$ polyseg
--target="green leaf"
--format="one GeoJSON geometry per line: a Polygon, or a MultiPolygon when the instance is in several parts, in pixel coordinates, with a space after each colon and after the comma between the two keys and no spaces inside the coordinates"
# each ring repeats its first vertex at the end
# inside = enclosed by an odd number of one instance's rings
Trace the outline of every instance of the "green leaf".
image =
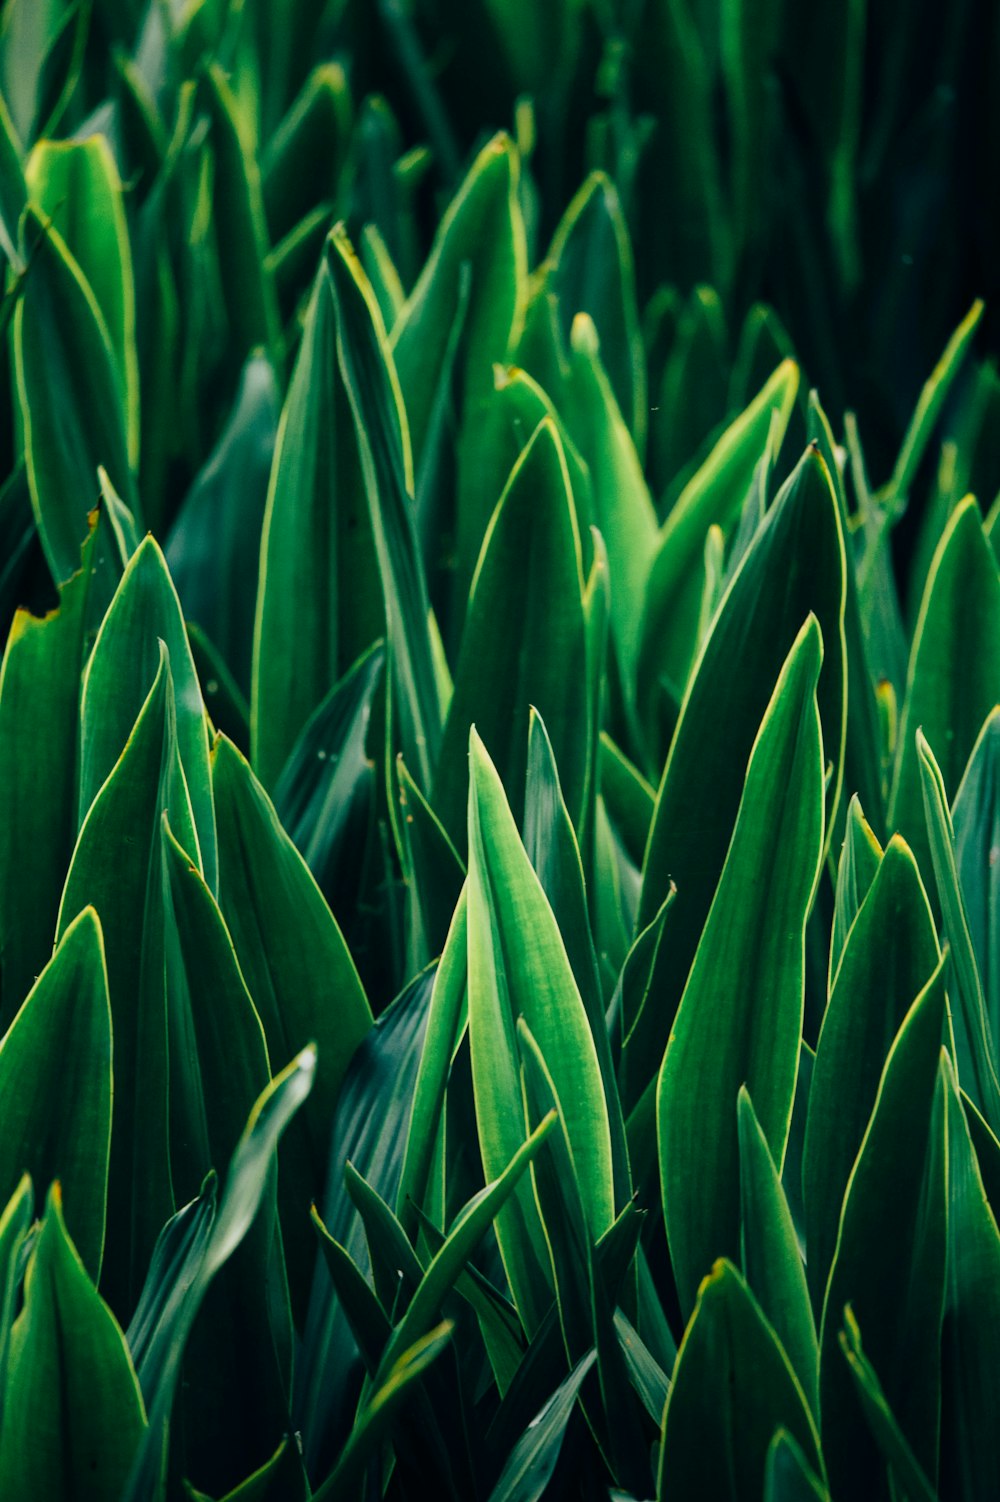
{"type": "Polygon", "coordinates": [[[188,1336],[213,1280],[238,1249],[252,1227],[273,1178],[276,1151],[283,1132],[310,1092],[316,1068],[316,1050],[310,1046],[297,1055],[270,1083],[255,1103],[231,1158],[222,1197],[209,1225],[187,1222],[183,1249],[176,1246],[179,1237],[172,1237],[171,1255],[161,1258],[159,1245],[149,1275],[159,1286],[148,1302],[152,1318],[145,1334],[145,1358],[151,1381],[143,1384],[150,1424],[130,1472],[128,1485],[121,1494],[121,1502],[144,1502],[159,1487],[169,1422],[188,1336]],[[163,1289],[161,1280],[173,1270],[174,1284],[163,1289]]]}
{"type": "Polygon", "coordinates": [[[942,1424],[941,1493],[968,1501],[991,1494],[1000,1483],[1000,1457],[993,1446],[981,1443],[997,1416],[997,1389],[989,1378],[1000,1333],[1000,1238],[994,1213],[986,1199],[981,1173],[951,1067],[945,1063],[948,1155],[948,1265],[942,1363],[944,1372],[942,1424]]]}
{"type": "Polygon", "coordinates": [[[720,1259],[700,1286],[697,1303],[681,1344],[663,1422],[658,1498],[694,1499],[708,1496],[759,1497],[766,1458],[775,1430],[782,1425],[799,1444],[809,1465],[820,1471],[818,1437],[808,1406],[782,1347],[741,1275],[731,1263],[720,1259]]]}
{"type": "Polygon", "coordinates": [[[918,1502],[935,1502],[936,1493],[906,1440],[886,1399],[878,1377],[862,1348],[861,1333],[850,1307],[846,1306],[844,1313],[845,1325],[838,1337],[840,1348],[847,1362],[864,1416],[894,1480],[906,1497],[918,1502]]]}
{"type": "Polygon", "coordinates": [[[210,889],[217,890],[217,847],[206,714],[180,606],[161,549],[151,536],[144,540],[130,561],[100,629],[84,679],[81,702],[80,818],[84,817],[121,755],[158,668],[163,643],[168,655],[175,699],[177,747],[191,802],[197,836],[195,849],[185,845],[198,860],[210,889]]]}
{"type": "Polygon", "coordinates": [[[450,1068],[467,1014],[467,888],[464,884],[435,976],[417,1075],[396,1204],[397,1213],[408,1231],[412,1231],[416,1210],[423,1206],[428,1191],[436,1133],[442,1120],[450,1068]]]}
{"type": "Polygon", "coordinates": [[[160,822],[164,808],[186,850],[194,847],[194,833],[189,800],[177,748],[173,691],[166,651],[162,646],[159,670],[120,758],[89,809],[80,832],[63,893],[57,932],[61,936],[83,907],[94,906],[100,919],[106,952],[114,1045],[114,1073],[118,1083],[113,1112],[108,1202],[108,1234],[101,1286],[111,1305],[123,1315],[131,1312],[159,1230],[174,1208],[169,1174],[167,1020],[163,965],[163,899],[160,822]]]}
{"type": "MultiPolygon", "coordinates": [[[[309,1493],[296,1438],[287,1434],[270,1458],[237,1486],[226,1493],[220,1502],[304,1502],[309,1493]]],[[[187,1495],[195,1502],[211,1502],[206,1496],[186,1483],[187,1495]]]]}
{"type": "Polygon", "coordinates": [[[764,1502],[829,1502],[829,1494],[819,1481],[803,1454],[802,1449],[783,1427],[775,1433],[767,1452],[764,1480],[764,1502]]]}
{"type": "Polygon", "coordinates": [[[572,326],[566,411],[579,447],[588,464],[592,487],[594,520],[607,542],[611,580],[611,625],[626,695],[630,703],[634,699],[636,667],[642,631],[643,592],[658,540],[658,523],[635,445],[625,424],[600,353],[597,330],[587,314],[578,315],[572,326]]]}
{"type": "Polygon", "coordinates": [[[928,837],[937,890],[949,947],[949,965],[958,1004],[954,1009],[956,1064],[961,1080],[993,1128],[1000,1124],[1000,1081],[998,1077],[998,1037],[995,1024],[987,1012],[984,990],[970,929],[968,914],[958,873],[955,837],[942,774],[929,745],[918,729],[917,744],[928,837]]]}
{"type": "Polygon", "coordinates": [[[370,1457],[384,1438],[398,1409],[412,1395],[409,1390],[433,1361],[442,1353],[450,1340],[452,1324],[443,1322],[399,1355],[381,1383],[373,1392],[359,1414],[350,1438],[333,1471],[323,1484],[313,1492],[313,1502],[346,1502],[355,1496],[370,1457]]]}
{"type": "Polygon", "coordinates": [[[594,325],[605,350],[605,364],[615,415],[623,415],[640,454],[644,452],[647,420],[646,371],[639,323],[632,252],[625,217],[617,189],[604,172],[592,172],[574,196],[556,230],[546,258],[545,269],[556,298],[564,346],[576,345],[575,317],[581,313],[594,325]]]}
{"type": "Polygon", "coordinates": [[[562,793],[555,759],[543,719],[533,707],[529,713],[529,736],[523,835],[524,845],[557,921],[587,1015],[598,1056],[611,1130],[617,1206],[620,1210],[631,1194],[624,1128],[605,1016],[605,1010],[591,928],[579,846],[562,793]]]}
{"type": "Polygon", "coordinates": [[[889,808],[889,825],[899,829],[912,844],[919,865],[925,864],[929,852],[924,826],[916,732],[920,728],[938,757],[946,790],[955,791],[982,724],[1000,697],[1000,576],[973,497],[969,497],[955,509],[936,551],[926,585],[911,652],[889,808]]]}
{"type": "Polygon", "coordinates": [[[245,362],[229,418],[213,450],[184,499],[165,542],[165,554],[187,622],[195,622],[212,641],[244,694],[250,690],[254,609],[260,552],[260,536],[280,413],[280,395],[274,368],[266,355],[257,351],[245,362]]]}
{"type": "Polygon", "coordinates": [[[261,156],[263,202],[272,243],[276,244],[298,224],[319,201],[334,198],[352,119],[352,104],[346,71],[339,62],[326,62],[313,69],[293,104],[267,143],[261,156]]]}
{"type": "MultiPolygon", "coordinates": [[[[608,1113],[593,1036],[556,921],[521,841],[498,775],[475,731],[470,746],[468,971],[470,1045],[480,1147],[488,1178],[502,1171],[523,1142],[515,1031],[518,1017],[523,1016],[541,1048],[566,1111],[565,1129],[581,1175],[580,1187],[590,1236],[596,1240],[614,1219],[614,1193],[608,1113]]],[[[515,1299],[529,1334],[536,1328],[549,1301],[547,1282],[532,1261],[542,1255],[536,1213],[530,1198],[517,1195],[497,1222],[497,1234],[515,1299]]]]}
{"type": "Polygon", "coordinates": [[[0,1044],[0,1096],[4,1103],[4,1129],[0,1149],[0,1197],[5,1203],[26,1171],[39,1184],[59,1179],[65,1184],[69,1220],[82,1260],[95,1280],[99,1272],[104,1242],[111,1125],[112,1075],[111,1013],[100,923],[92,908],[85,909],[66,930],[52,958],[37,981],[0,1044]]]}
{"type": "Polygon", "coordinates": [[[330,892],[340,863],[349,855],[357,825],[366,823],[371,792],[371,767],[365,752],[373,701],[385,662],[384,645],[376,642],[333,687],[301,731],[274,789],[275,808],[281,823],[302,854],[321,888],[330,892]]]}
{"type": "Polygon", "coordinates": [[[984,304],[977,300],[951,337],[934,370],[923,386],[919,401],[908,426],[887,490],[893,505],[905,504],[922,459],[954,381],[967,354],[984,310],[984,304]]]}
{"type": "MultiPolygon", "coordinates": [[[[828,473],[820,457],[810,449],[773,504],[729,586],[691,682],[663,774],[646,855],[638,917],[640,928],[652,921],[673,883],[677,886],[669,945],[662,946],[655,983],[668,1024],[687,978],[730,843],[750,751],[784,661],[809,612],[816,614],[825,650],[817,691],[825,756],[834,766],[827,788],[829,836],[843,742],[845,701],[842,624],[844,589],[844,552],[836,503],[828,473]],[[720,704],[725,706],[726,734],[718,735],[720,704]]],[[[740,1076],[726,1109],[730,1120],[740,1076]]]]}
{"type": "Polygon", "coordinates": [[[327,255],[336,312],[338,359],[352,410],[384,600],[390,661],[395,679],[403,750],[424,788],[429,791],[438,754],[443,712],[434,667],[430,607],[415,528],[412,463],[405,409],[380,315],[371,287],[342,227],[337,227],[328,242],[327,255]]]}
{"type": "Polygon", "coordinates": [[[90,286],[59,233],[28,208],[23,231],[31,262],[14,318],[14,354],[17,388],[31,498],[46,559],[57,583],[66,582],[79,567],[81,546],[87,534],[87,515],[99,496],[98,466],[102,466],[134,515],[138,515],[138,501],[129,462],[126,399],[108,330],[90,286]]]}
{"type": "Polygon", "coordinates": [[[371,1013],[354,965],[338,927],[304,861],[280,825],[270,801],[238,750],[222,736],[213,749],[213,775],[220,849],[220,905],[273,1059],[287,1056],[313,1039],[318,1047],[316,1085],[300,1123],[296,1123],[282,1159],[283,1218],[290,1257],[298,1256],[302,1274],[312,1251],[307,1207],[323,1192],[333,1106],[349,1060],[371,1025],[371,1013]]]}
{"type": "Polygon", "coordinates": [[[26,204],[27,192],[22,165],[22,149],[4,97],[0,91],[0,250],[14,272],[20,274],[24,269],[24,261],[19,248],[19,224],[26,204]]]}
{"type": "Polygon", "coordinates": [[[215,168],[212,206],[220,261],[221,289],[238,354],[246,353],[256,345],[264,345],[278,363],[281,353],[281,335],[275,294],[266,261],[268,242],[257,159],[250,138],[250,127],[240,103],[217,63],[211,63],[203,76],[203,97],[211,123],[215,168]]]}
{"type": "Polygon", "coordinates": [[[12,1332],[0,1456],[0,1481],[4,1496],[16,1499],[46,1498],[100,1502],[120,1495],[146,1427],[142,1398],[122,1331],[94,1287],[68,1235],[62,1213],[62,1199],[58,1183],[49,1192],[45,1217],[27,1272],[24,1307],[12,1332]]]}
{"type": "Polygon", "coordinates": [[[59,608],[40,618],[19,609],[11,626],[0,674],[0,953],[2,957],[3,1025],[9,1022],[51,954],[61,889],[70,860],[78,825],[76,769],[80,674],[83,662],[92,563],[88,549],[87,561],[60,591],[59,608]],[[45,790],[44,797],[34,796],[39,787],[45,790]]]}
{"type": "Polygon", "coordinates": [[[489,1497],[489,1502],[539,1502],[552,1478],[561,1451],[563,1439],[581,1387],[596,1359],[596,1352],[592,1350],[578,1361],[569,1374],[546,1401],[506,1459],[503,1469],[489,1497]]]}
{"type": "Polygon", "coordinates": [[[124,394],[129,461],[134,470],[139,458],[139,403],[138,362],[135,338],[135,300],[131,254],[122,185],[108,141],[97,134],[81,141],[40,141],[26,162],[26,181],[33,203],[58,231],[94,296],[116,361],[121,388],[124,394]]]}
{"type": "Polygon", "coordinates": [[[350,407],[337,364],[336,323],[329,267],[324,257],[306,310],[302,337],[278,431],[262,533],[253,658],[251,735],[253,767],[266,786],[273,787],[304,725],[345,671],[386,630],[376,559],[350,407]]]}
{"type": "Polygon", "coordinates": [[[566,805],[577,829],[582,818],[589,752],[585,705],[580,691],[586,652],[580,547],[565,461],[554,425],[548,419],[539,426],[516,464],[490,524],[474,581],[431,803],[457,847],[463,849],[469,727],[474,723],[496,762],[516,818],[523,810],[529,705],[543,716],[558,766],[566,805]],[[510,619],[509,602],[515,595],[521,602],[515,618],[510,619]],[[500,619],[507,620],[506,630],[496,630],[500,619]]]}
{"type": "Polygon", "coordinates": [[[790,1124],[803,1016],[805,925],[819,873],[823,841],[823,745],[816,694],[823,650],[818,624],[811,616],[800,632],[782,670],[751,753],[733,838],[665,1052],[657,1090],[657,1131],[664,1212],[671,1257],[682,1309],[691,1310],[702,1278],[720,1254],[739,1251],[739,1163],[735,1099],[744,1081],[755,1103],[759,1123],[775,1162],[782,1163],[790,1124]],[[766,885],[753,880],[761,868],[773,873],[766,885]]]}
{"type": "Polygon", "coordinates": [[[775,1162],[754,1111],[752,1101],[744,1085],[738,1095],[742,1261],[744,1275],[783,1346],[814,1416],[818,1416],[818,1344],[805,1274],[792,1219],[775,1162]]]}
{"type": "Polygon", "coordinates": [[[21,1281],[24,1253],[33,1216],[34,1194],[30,1178],[25,1173],[20,1180],[15,1190],[0,1215],[0,1430],[2,1430],[3,1405],[6,1397],[11,1333],[21,1281]]]}
{"type": "Polygon", "coordinates": [[[439,225],[432,250],[392,332],[391,346],[410,425],[415,461],[419,465],[429,425],[436,386],[434,376],[445,357],[460,290],[462,263],[471,264],[471,289],[463,339],[464,351],[459,379],[470,437],[474,434],[478,404],[489,401],[494,363],[505,364],[521,317],[526,256],[523,225],[517,207],[516,190],[518,166],[513,144],[505,134],[498,134],[482,149],[439,225]]]}
{"type": "Polygon", "coordinates": [[[939,953],[932,914],[910,849],[898,835],[888,845],[847,938],[820,1033],[812,1076],[803,1160],[803,1183],[809,1279],[815,1305],[819,1309],[836,1243],[843,1197],[877,1097],[883,1066],[891,1044],[909,1009],[939,964],[939,953]]]}
{"type": "Polygon", "coordinates": [[[754,471],[772,433],[772,416],[776,421],[775,443],[784,435],[800,381],[797,365],[787,360],[776,371],[744,413],[728,428],[674,504],[660,532],[645,586],[641,650],[638,661],[638,683],[643,696],[644,720],[648,721],[650,692],[660,677],[667,679],[678,701],[682,698],[698,647],[696,631],[701,601],[700,563],[709,526],[720,525],[725,533],[734,525],[754,477],[754,471]]]}
{"type": "Polygon", "coordinates": [[[1000,1039],[1000,926],[996,916],[1000,909],[1000,862],[995,855],[1000,843],[1000,708],[993,710],[980,731],[954,801],[952,815],[956,846],[956,864],[978,970],[982,979],[985,1002],[993,1039],[1000,1039]]]}
{"type": "Polygon", "coordinates": [[[847,809],[845,834],[838,864],[833,925],[831,937],[829,986],[831,987],[842,957],[848,935],[875,877],[882,855],[882,848],[866,819],[857,794],[853,794],[847,809]]]}
{"type": "Polygon", "coordinates": [[[845,1306],[850,1303],[864,1336],[868,1357],[881,1379],[887,1400],[920,1465],[931,1475],[936,1474],[940,1393],[938,1358],[945,1290],[945,1130],[943,1094],[936,1087],[945,1014],[943,959],[903,1020],[886,1061],[871,1118],[848,1183],[833,1262],[826,1289],[820,1335],[820,1404],[824,1449],[834,1495],[850,1496],[877,1483],[881,1464],[878,1450],[859,1412],[853,1381],[838,1341],[845,1306]]]}
{"type": "Polygon", "coordinates": [[[418,967],[443,951],[465,878],[465,867],[436,814],[408,771],[403,758],[398,756],[396,766],[399,813],[398,825],[401,842],[401,859],[407,884],[408,917],[407,924],[411,953],[408,968],[418,967]]]}

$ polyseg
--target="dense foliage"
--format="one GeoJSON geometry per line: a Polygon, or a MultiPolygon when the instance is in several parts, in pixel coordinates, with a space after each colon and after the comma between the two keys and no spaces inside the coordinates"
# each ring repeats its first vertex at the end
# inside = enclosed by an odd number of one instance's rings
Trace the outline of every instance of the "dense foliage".
{"type": "Polygon", "coordinates": [[[1000,9],[983,1],[815,0],[6,0],[0,11],[0,470],[0,1496],[15,1502],[596,1499],[973,1502],[1000,1496],[1000,442],[1000,390],[989,318],[1000,269],[995,73],[1000,9]]]}

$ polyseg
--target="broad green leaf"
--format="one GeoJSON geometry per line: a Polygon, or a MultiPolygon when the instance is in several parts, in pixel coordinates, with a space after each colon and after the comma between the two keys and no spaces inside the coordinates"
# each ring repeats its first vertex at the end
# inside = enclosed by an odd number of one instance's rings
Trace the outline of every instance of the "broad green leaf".
{"type": "Polygon", "coordinates": [[[95,1289],[65,1229],[60,1188],[56,1183],[49,1192],[45,1217],[27,1272],[24,1308],[12,1331],[3,1431],[0,1440],[0,1482],[4,1496],[13,1499],[51,1498],[53,1502],[103,1502],[120,1494],[147,1426],[141,1394],[122,1331],[95,1289]]]}
{"type": "Polygon", "coordinates": [[[81,546],[87,534],[87,516],[99,496],[98,466],[102,466],[134,515],[139,513],[128,453],[126,397],[106,325],[89,284],[61,236],[29,208],[23,225],[31,263],[14,317],[14,362],[31,498],[46,558],[57,584],[68,580],[79,568],[81,546]]]}
{"type": "Polygon", "coordinates": [[[948,1155],[948,1262],[942,1363],[945,1379],[943,1384],[941,1493],[968,1501],[991,1494],[1000,1483],[1000,1457],[992,1446],[981,1441],[996,1420],[997,1390],[989,1376],[1000,1331],[1000,1240],[995,1215],[986,1198],[982,1177],[952,1070],[945,1063],[948,1155]]]}
{"type": "Polygon", "coordinates": [[[61,890],[78,827],[76,758],[79,723],[79,690],[92,577],[89,548],[84,565],[60,590],[59,608],[39,618],[24,610],[17,611],[9,632],[0,678],[0,952],[2,967],[2,1021],[6,1026],[50,956],[61,890]]]}
{"type": "Polygon", "coordinates": [[[280,397],[275,371],[269,359],[259,350],[247,359],[226,427],[183,501],[166,540],[165,554],[187,622],[195,622],[208,635],[245,695],[250,690],[254,608],[260,556],[260,536],[280,412],[280,397]]]}
{"type": "Polygon", "coordinates": [[[84,678],[81,703],[80,817],[82,821],[122,753],[157,670],[163,643],[167,651],[175,699],[177,747],[191,801],[198,845],[189,852],[198,859],[210,888],[217,889],[217,850],[206,714],[180,606],[162,551],[152,537],[146,538],[130,561],[99,632],[84,678]]]}
{"type": "Polygon", "coordinates": [[[740,1088],[738,1100],[742,1262],[744,1275],[783,1346],[814,1416],[818,1416],[818,1344],[805,1274],[792,1219],[776,1166],[745,1086],[740,1088]]]}
{"type": "MultiPolygon", "coordinates": [[[[644,452],[647,420],[646,373],[639,322],[631,246],[620,198],[613,182],[602,172],[592,172],[571,201],[556,230],[546,258],[546,273],[556,297],[564,346],[576,343],[574,320],[581,313],[593,324],[605,350],[604,362],[615,415],[623,415],[640,454],[644,452]]],[[[597,353],[593,333],[587,341],[595,346],[589,353],[597,353]]]]}
{"type": "MultiPolygon", "coordinates": [[[[523,1141],[515,1031],[518,1016],[524,1017],[546,1059],[566,1113],[565,1129],[581,1175],[580,1185],[589,1233],[595,1240],[612,1223],[614,1202],[610,1128],[595,1043],[556,921],[521,841],[499,777],[477,733],[473,730],[470,747],[468,969],[470,1041],[480,1147],[488,1178],[502,1172],[523,1141]]],[[[547,1279],[540,1284],[532,1258],[541,1255],[536,1215],[531,1199],[516,1195],[497,1223],[498,1238],[519,1311],[530,1333],[537,1327],[548,1301],[547,1279]]]]}
{"type": "Polygon", "coordinates": [[[286,401],[279,425],[263,528],[254,642],[251,733],[253,766],[265,785],[272,788],[305,723],[358,654],[386,632],[375,553],[350,407],[337,364],[335,312],[329,268],[324,258],[313,288],[286,401]]]}
{"type": "MultiPolygon", "coordinates": [[[[823,728],[824,753],[834,770],[826,788],[830,810],[839,778],[844,731],[845,695],[843,647],[844,553],[837,508],[828,473],[818,454],[809,450],[776,499],[729,586],[689,687],[659,789],[645,860],[638,924],[645,928],[658,911],[673,881],[677,889],[669,944],[662,948],[655,984],[668,1025],[687,977],[730,844],[750,751],[782,665],[809,612],[817,615],[825,653],[816,694],[823,728]],[[719,704],[726,705],[726,734],[718,735],[719,704]]],[[[726,1107],[729,1118],[741,1076],[726,1107]]],[[[764,1108],[754,1093],[758,1112],[764,1108]]]]}
{"type": "Polygon", "coordinates": [[[781,365],[744,413],[730,426],[674,504],[660,532],[645,586],[641,648],[638,660],[639,687],[643,698],[640,704],[648,730],[650,693],[659,679],[664,677],[678,701],[682,700],[698,645],[696,634],[701,598],[699,567],[709,526],[720,525],[725,533],[733,526],[753,481],[755,469],[772,431],[772,415],[777,414],[776,440],[784,435],[798,388],[799,368],[790,360],[781,365]]]}
{"type": "Polygon", "coordinates": [[[882,1382],[886,1399],[918,1461],[930,1475],[936,1474],[940,1393],[939,1352],[945,1291],[946,1214],[944,1093],[936,1087],[945,1015],[943,959],[907,1014],[888,1054],[870,1120],[847,1186],[835,1253],[826,1289],[820,1335],[820,1406],[825,1457],[834,1495],[854,1495],[877,1484],[882,1462],[876,1445],[862,1417],[850,1371],[838,1344],[846,1305],[850,1304],[864,1337],[866,1353],[882,1382]]]}
{"type": "Polygon", "coordinates": [[[731,1263],[719,1259],[703,1282],[680,1348],[665,1412],[657,1498],[671,1502],[710,1496],[757,1497],[761,1492],[766,1457],[775,1430],[783,1426],[799,1444],[809,1465],[820,1470],[818,1436],[804,1396],[781,1345],[741,1275],[731,1263]]]}
{"type": "Polygon", "coordinates": [[[581,1387],[595,1361],[596,1352],[592,1351],[583,1356],[551,1396],[547,1399],[505,1461],[504,1467],[489,1497],[489,1502],[539,1502],[549,1484],[558,1461],[565,1432],[581,1387]]]}
{"type": "Polygon", "coordinates": [[[112,1306],[124,1316],[132,1311],[158,1232],[174,1208],[169,1172],[167,1018],[164,981],[163,898],[160,821],[164,809],[186,851],[194,848],[195,839],[190,804],[178,753],[172,680],[164,646],[158,672],[119,760],[90,807],[80,831],[62,897],[57,931],[60,937],[85,906],[95,907],[102,927],[107,963],[116,1077],[108,1193],[108,1235],[101,1286],[112,1306]]]}
{"type": "Polygon", "coordinates": [[[1000,1122],[1000,1081],[998,1077],[998,1037],[995,1023],[987,1011],[984,989],[971,934],[968,913],[959,876],[954,832],[941,770],[921,731],[917,731],[917,744],[928,840],[949,953],[949,962],[956,1002],[952,1009],[955,1029],[956,1066],[961,1080],[995,1131],[1000,1122]]]}
{"type": "Polygon", "coordinates": [[[588,730],[580,691],[586,652],[579,538],[564,458],[553,423],[546,420],[536,430],[514,469],[491,522],[476,571],[431,802],[458,849],[464,848],[468,737],[473,722],[496,763],[516,817],[523,809],[529,705],[543,716],[558,766],[566,804],[577,829],[582,817],[588,761],[588,730]],[[521,603],[512,619],[509,603],[515,596],[521,603]],[[507,620],[505,630],[496,630],[499,619],[507,620]]]}
{"type": "Polygon", "coordinates": [[[803,1178],[809,1283],[818,1310],[835,1249],[844,1194],[874,1106],[886,1055],[908,1011],[938,965],[939,954],[932,914],[910,849],[898,835],[888,845],[847,938],[820,1033],[812,1076],[804,1151],[803,1178]]]}
{"type": "Polygon", "coordinates": [[[352,410],[383,595],[390,660],[394,677],[403,751],[419,774],[422,787],[429,792],[437,760],[443,711],[434,668],[429,599],[415,529],[412,462],[406,416],[381,317],[365,274],[342,228],[336,228],[328,242],[327,255],[336,312],[338,359],[352,410]]]}
{"type": "Polygon", "coordinates": [[[26,1171],[39,1183],[64,1182],[69,1222],[82,1260],[95,1280],[100,1269],[104,1241],[111,1125],[112,1077],[111,1013],[100,923],[92,908],[86,908],[66,930],[56,950],[0,1043],[0,1097],[3,1101],[4,1128],[0,1149],[0,1197],[5,1203],[26,1171]]]}
{"type": "Polygon", "coordinates": [[[139,414],[138,360],[135,339],[135,300],[131,254],[122,185],[108,141],[97,134],[82,141],[40,141],[26,162],[26,181],[33,202],[59,232],[92,292],[114,353],[125,404],[129,461],[134,469],[138,464],[139,414]]]}
{"type": "Polygon", "coordinates": [[[641,867],[655,806],[656,791],[605,731],[601,731],[599,745],[599,775],[600,787],[610,820],[618,830],[634,863],[641,867]]]}
{"type": "Polygon", "coordinates": [[[982,724],[1000,697],[1000,576],[973,498],[969,497],[954,511],[937,550],[926,585],[911,652],[889,808],[889,827],[898,828],[909,840],[921,866],[929,854],[924,826],[916,732],[920,728],[938,757],[945,788],[953,797],[982,724]]]}
{"type": "Polygon", "coordinates": [[[993,710],[980,731],[954,801],[952,815],[956,846],[956,864],[978,970],[982,981],[992,1038],[1000,1039],[1000,887],[1000,861],[995,853],[1000,846],[1000,708],[993,710]]]}
{"type": "Polygon", "coordinates": [[[307,1207],[323,1191],[332,1111],[349,1059],[371,1025],[371,1014],[357,972],[338,927],[304,861],[280,825],[271,802],[239,752],[222,736],[213,748],[213,776],[220,849],[220,905],[273,1058],[286,1057],[312,1040],[317,1046],[316,1084],[302,1118],[294,1127],[282,1160],[285,1225],[290,1257],[294,1254],[293,1234],[299,1242],[300,1271],[312,1246],[307,1207]]]}
{"type": "Polygon", "coordinates": [[[281,338],[275,293],[266,262],[268,244],[258,165],[250,137],[250,127],[245,112],[218,64],[212,62],[203,76],[203,97],[211,123],[211,139],[214,150],[215,176],[212,204],[220,262],[221,289],[237,351],[241,356],[256,345],[265,345],[276,361],[281,359],[281,338]]]}
{"type": "Polygon", "coordinates": [[[805,925],[819,873],[823,842],[823,741],[815,693],[822,660],[821,630],[812,616],[799,633],[779,677],[752,750],[733,837],[666,1048],[657,1089],[657,1130],[661,1186],[668,1242],[682,1309],[690,1311],[702,1278],[720,1254],[739,1253],[739,1157],[736,1115],[737,1094],[744,1081],[751,1094],[760,1126],[776,1164],[783,1162],[794,1096],[803,1013],[805,925]],[[773,873],[765,885],[753,878],[762,868],[773,873]]]}

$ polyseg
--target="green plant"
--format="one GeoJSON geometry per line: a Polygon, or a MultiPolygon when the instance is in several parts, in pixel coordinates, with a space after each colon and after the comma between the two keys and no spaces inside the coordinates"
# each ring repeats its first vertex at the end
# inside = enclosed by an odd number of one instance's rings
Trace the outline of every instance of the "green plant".
{"type": "Polygon", "coordinates": [[[997,153],[977,85],[996,8],[722,4],[401,0],[7,0],[0,12],[0,249],[5,265],[0,411],[0,1267],[0,1493],[6,1499],[456,1499],[982,1499],[1000,1491],[994,1366],[1000,1350],[1000,461],[1000,391],[983,304],[1000,267],[998,225],[951,177],[997,153]]]}

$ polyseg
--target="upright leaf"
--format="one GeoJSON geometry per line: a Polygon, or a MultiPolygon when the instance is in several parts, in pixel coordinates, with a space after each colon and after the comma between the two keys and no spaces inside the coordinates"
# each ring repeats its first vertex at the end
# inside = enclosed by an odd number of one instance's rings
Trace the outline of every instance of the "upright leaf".
{"type": "Polygon", "coordinates": [[[666,1049],[657,1089],[657,1124],[661,1187],[671,1259],[683,1310],[692,1308],[699,1284],[718,1256],[739,1251],[739,1159],[735,1100],[745,1081],[776,1165],[783,1161],[795,1088],[804,999],[805,925],[819,873],[823,841],[823,746],[816,693],[822,657],[820,630],[814,617],[801,630],[781,672],[752,751],[732,841],[666,1049]],[[754,878],[761,868],[773,873],[765,885],[754,878]]]}

